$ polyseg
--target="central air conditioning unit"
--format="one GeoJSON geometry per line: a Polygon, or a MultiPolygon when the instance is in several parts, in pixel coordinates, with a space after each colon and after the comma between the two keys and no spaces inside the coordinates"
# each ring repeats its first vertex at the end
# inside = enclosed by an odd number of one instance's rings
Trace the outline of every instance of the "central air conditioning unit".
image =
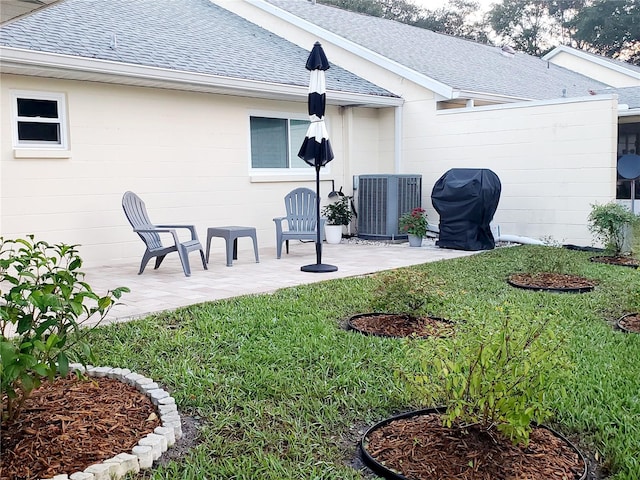
{"type": "Polygon", "coordinates": [[[417,207],[421,207],[422,192],[421,187],[421,175],[381,174],[375,175],[361,175],[357,176],[358,196],[358,237],[365,239],[378,240],[385,240],[406,239],[408,234],[399,232],[399,219],[402,214],[408,212],[417,207]]]}

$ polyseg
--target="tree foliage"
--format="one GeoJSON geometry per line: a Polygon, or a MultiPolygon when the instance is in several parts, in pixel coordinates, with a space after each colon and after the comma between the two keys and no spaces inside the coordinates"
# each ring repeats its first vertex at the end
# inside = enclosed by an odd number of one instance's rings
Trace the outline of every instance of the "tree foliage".
{"type": "Polygon", "coordinates": [[[487,36],[482,22],[478,22],[472,18],[479,8],[479,4],[473,0],[449,0],[447,5],[439,9],[432,11],[420,8],[410,0],[319,0],[319,3],[336,6],[343,9],[397,21],[427,29],[444,34],[486,42],[487,36]]]}
{"type": "Polygon", "coordinates": [[[541,54],[546,47],[546,40],[552,31],[548,21],[548,2],[544,0],[503,0],[503,2],[495,5],[488,13],[489,23],[496,34],[507,44],[517,50],[537,56],[541,54]]]}
{"type": "Polygon", "coordinates": [[[494,33],[501,39],[517,49],[533,55],[540,55],[550,47],[559,44],[565,44],[609,57],[618,58],[638,64],[640,57],[640,0],[502,0],[488,12],[489,23],[494,33]]]}
{"type": "Polygon", "coordinates": [[[579,48],[583,48],[599,54],[616,58],[628,56],[635,59],[635,64],[640,64],[640,0],[620,0],[616,1],[604,0],[598,0],[579,11],[570,23],[573,30],[573,38],[579,48]]]}
{"type": "Polygon", "coordinates": [[[389,19],[411,24],[417,19],[420,9],[415,4],[408,0],[320,0],[319,3],[335,6],[347,10],[361,13],[373,16],[389,19]]]}
{"type": "Polygon", "coordinates": [[[570,43],[573,32],[571,22],[579,10],[583,8],[588,0],[549,0],[548,5],[548,13],[553,20],[552,29],[552,37],[555,42],[559,39],[559,43],[566,44],[570,43]]]}
{"type": "Polygon", "coordinates": [[[421,16],[415,21],[415,26],[425,28],[433,31],[458,37],[478,41],[484,43],[488,43],[488,38],[485,25],[482,21],[475,20],[474,15],[479,11],[479,3],[472,0],[449,0],[448,4],[441,8],[433,11],[425,10],[421,16]]]}

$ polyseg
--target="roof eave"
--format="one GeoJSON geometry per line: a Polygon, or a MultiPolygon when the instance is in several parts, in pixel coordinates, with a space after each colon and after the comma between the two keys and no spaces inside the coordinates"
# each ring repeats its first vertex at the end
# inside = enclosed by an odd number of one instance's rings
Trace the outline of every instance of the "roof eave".
{"type": "Polygon", "coordinates": [[[620,109],[619,107],[618,112],[618,117],[640,117],[640,108],[634,108],[620,109]]]}
{"type": "MultiPolygon", "coordinates": [[[[306,101],[308,97],[308,87],[274,83],[205,74],[111,61],[0,46],[0,72],[3,73],[100,82],[173,89],[277,100],[306,101]]],[[[404,101],[400,98],[329,90],[327,97],[327,104],[345,106],[354,105],[378,108],[390,106],[400,106],[404,101]]]]}
{"type": "Polygon", "coordinates": [[[534,98],[528,97],[522,97],[503,95],[492,93],[468,90],[455,90],[452,98],[459,99],[469,99],[500,103],[510,103],[535,100],[534,98]]]}
{"type": "Polygon", "coordinates": [[[446,99],[453,99],[454,91],[452,87],[420,73],[414,70],[334,33],[322,28],[317,25],[262,0],[244,0],[250,4],[314,35],[338,46],[389,71],[409,80],[429,90],[446,99]]]}

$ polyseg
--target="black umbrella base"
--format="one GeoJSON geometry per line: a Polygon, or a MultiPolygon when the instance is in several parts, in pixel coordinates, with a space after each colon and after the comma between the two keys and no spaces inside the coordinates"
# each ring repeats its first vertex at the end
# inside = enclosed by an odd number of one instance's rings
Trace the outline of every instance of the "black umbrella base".
{"type": "Polygon", "coordinates": [[[301,267],[301,271],[308,272],[319,273],[323,273],[334,272],[338,270],[338,267],[329,264],[315,263],[317,264],[306,265],[301,267]]]}

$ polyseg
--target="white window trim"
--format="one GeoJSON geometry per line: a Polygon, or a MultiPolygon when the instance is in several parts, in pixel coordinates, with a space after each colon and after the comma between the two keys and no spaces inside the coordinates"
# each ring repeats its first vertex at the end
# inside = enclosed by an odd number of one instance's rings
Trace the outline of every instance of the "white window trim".
{"type": "MultiPolygon", "coordinates": [[[[22,150],[37,150],[42,151],[53,150],[57,151],[69,149],[68,138],[68,133],[66,95],[63,93],[58,93],[37,91],[11,90],[12,123],[14,155],[17,159],[24,155],[22,150]],[[18,116],[17,103],[18,98],[27,98],[31,99],[56,101],[58,105],[58,119],[53,119],[36,117],[40,123],[60,123],[60,143],[56,144],[45,142],[20,142],[18,135],[18,122],[28,118],[26,117],[22,118],[18,116]]],[[[34,120],[30,116],[29,119],[34,120]]]]}
{"type": "MultiPolygon", "coordinates": [[[[253,168],[251,154],[251,117],[258,117],[291,120],[300,120],[309,121],[309,115],[305,114],[288,112],[257,110],[250,110],[247,115],[248,147],[248,168],[250,177],[252,182],[271,181],[293,181],[310,180],[315,178],[315,169],[311,167],[299,168],[253,168]]],[[[331,174],[330,163],[320,169],[320,176],[326,176],[331,174]]],[[[290,155],[297,155],[297,151],[292,151],[290,155]]],[[[329,131],[329,126],[325,116],[325,122],[329,131]]]]}

